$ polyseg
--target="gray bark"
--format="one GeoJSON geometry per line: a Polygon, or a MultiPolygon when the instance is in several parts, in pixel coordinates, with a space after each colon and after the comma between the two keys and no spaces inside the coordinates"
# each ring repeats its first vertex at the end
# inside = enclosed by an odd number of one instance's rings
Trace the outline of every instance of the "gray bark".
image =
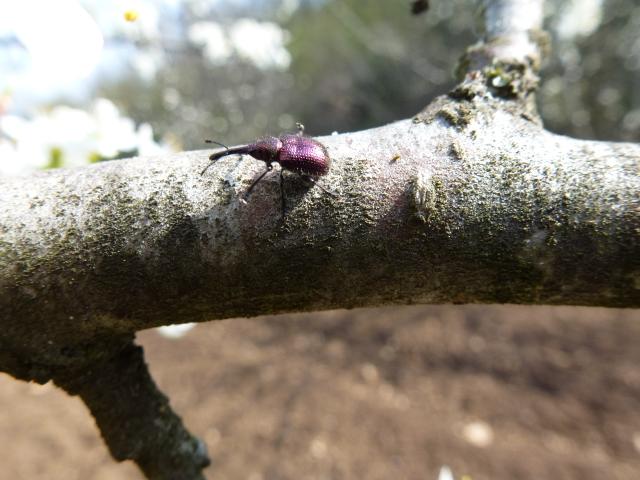
{"type": "Polygon", "coordinates": [[[543,2],[538,0],[492,0],[484,2],[484,17],[485,33],[484,44],[493,44],[495,48],[493,58],[523,62],[529,59],[539,59],[540,53],[535,33],[542,29],[543,13],[543,2]]]}
{"type": "MultiPolygon", "coordinates": [[[[45,172],[22,179],[2,180],[1,188],[0,298],[2,331],[27,336],[35,349],[70,338],[91,338],[99,334],[126,334],[157,325],[291,311],[406,303],[480,302],[594,305],[620,307],[638,307],[638,237],[639,145],[575,140],[549,133],[520,113],[497,108],[508,102],[476,96],[469,100],[440,98],[415,118],[367,131],[322,138],[332,159],[331,173],[320,182],[338,195],[334,198],[295,175],[284,175],[286,217],[281,216],[279,177],[274,171],[256,189],[246,205],[239,198],[265,165],[233,155],[220,160],[201,177],[208,152],[191,152],[164,157],[117,161],[76,169],[45,172]]],[[[454,96],[474,94],[471,88],[454,96]]]]}
{"type": "MultiPolygon", "coordinates": [[[[543,130],[533,104],[539,43],[526,41],[517,28],[529,32],[538,25],[488,21],[488,41],[471,49],[465,80],[448,95],[436,99],[416,117],[371,130],[321,138],[333,160],[330,173],[320,181],[335,197],[289,173],[284,177],[286,216],[281,213],[279,175],[273,171],[255,190],[246,205],[239,198],[265,164],[233,155],[220,160],[201,177],[200,172],[208,161],[208,151],[109,162],[76,169],[51,171],[0,182],[0,369],[25,380],[54,381],[71,393],[80,395],[92,411],[115,458],[133,458],[150,478],[201,478],[200,469],[209,462],[202,444],[189,434],[148,375],[141,354],[131,343],[135,331],[159,325],[285,312],[411,303],[520,303],[640,307],[640,145],[576,140],[543,130]]],[[[519,3],[540,6],[540,2],[487,2],[486,18],[498,15],[497,6],[519,3]]]]}

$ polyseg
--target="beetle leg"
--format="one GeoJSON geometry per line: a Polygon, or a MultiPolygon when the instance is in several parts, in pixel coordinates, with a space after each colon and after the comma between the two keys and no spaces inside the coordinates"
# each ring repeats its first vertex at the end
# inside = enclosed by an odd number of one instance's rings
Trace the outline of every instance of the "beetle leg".
{"type": "Polygon", "coordinates": [[[263,178],[266,174],[273,170],[273,166],[270,164],[268,164],[266,169],[250,186],[245,193],[242,198],[245,203],[254,188],[263,178]]]}

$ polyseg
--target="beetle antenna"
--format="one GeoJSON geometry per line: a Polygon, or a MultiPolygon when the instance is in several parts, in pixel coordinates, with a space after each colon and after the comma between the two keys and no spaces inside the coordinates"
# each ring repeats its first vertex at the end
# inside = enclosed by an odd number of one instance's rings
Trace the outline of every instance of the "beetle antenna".
{"type": "Polygon", "coordinates": [[[228,150],[230,149],[225,145],[219,142],[208,139],[204,139],[205,143],[211,143],[216,144],[223,147],[228,150]]]}
{"type": "Polygon", "coordinates": [[[223,155],[219,155],[213,154],[209,157],[211,161],[201,172],[201,175],[205,175],[204,174],[208,168],[212,166],[220,156],[223,156],[229,153],[229,147],[219,142],[207,139],[205,139],[205,143],[209,143],[216,144],[225,148],[226,150],[223,155]]]}

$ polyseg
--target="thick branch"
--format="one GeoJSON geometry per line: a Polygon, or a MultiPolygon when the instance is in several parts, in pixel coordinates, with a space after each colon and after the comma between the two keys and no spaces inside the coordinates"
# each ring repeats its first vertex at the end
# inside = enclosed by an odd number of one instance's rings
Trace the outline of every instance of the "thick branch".
{"type": "Polygon", "coordinates": [[[277,172],[260,184],[246,206],[238,198],[264,166],[255,161],[231,156],[219,161],[204,177],[198,174],[207,161],[207,152],[112,162],[77,169],[46,172],[27,178],[1,181],[0,302],[2,336],[28,339],[25,348],[57,352],[58,344],[103,334],[126,333],[162,324],[282,312],[396,303],[495,302],[638,306],[638,145],[579,141],[551,134],[522,117],[488,107],[484,99],[457,101],[441,99],[420,117],[373,130],[322,139],[334,160],[331,173],[321,181],[339,194],[336,199],[290,175],[285,176],[287,217],[281,218],[277,172]]]}

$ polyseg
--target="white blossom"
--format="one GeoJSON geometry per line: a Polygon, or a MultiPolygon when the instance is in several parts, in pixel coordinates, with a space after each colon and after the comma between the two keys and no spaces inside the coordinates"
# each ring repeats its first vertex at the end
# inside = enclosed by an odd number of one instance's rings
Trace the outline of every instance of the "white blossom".
{"type": "Polygon", "coordinates": [[[260,22],[245,17],[231,24],[226,30],[217,23],[208,21],[198,22],[190,26],[187,34],[190,41],[195,44],[203,47],[205,55],[208,61],[215,65],[223,64],[231,58],[234,54],[252,63],[262,69],[285,69],[289,67],[291,61],[291,57],[285,45],[289,37],[289,33],[273,22],[260,22]]]}
{"type": "Polygon", "coordinates": [[[206,21],[193,23],[189,28],[187,34],[189,39],[193,44],[204,46],[204,54],[208,61],[215,65],[223,63],[229,59],[234,52],[229,42],[223,29],[218,23],[206,21]]]}
{"type": "Polygon", "coordinates": [[[557,29],[558,35],[561,39],[570,40],[577,36],[588,36],[596,30],[602,21],[602,0],[570,0],[563,5],[557,29]]]}
{"type": "Polygon", "coordinates": [[[66,81],[84,78],[91,74],[99,61],[104,42],[103,36],[97,23],[77,1],[71,0],[46,1],[32,0],[22,0],[13,2],[4,2],[2,15],[29,54],[33,74],[46,75],[48,82],[66,81]]]}
{"type": "Polygon", "coordinates": [[[102,98],[96,100],[88,111],[62,105],[39,112],[31,120],[13,115],[0,116],[0,175],[10,175],[25,174],[38,169],[55,166],[69,167],[83,165],[101,158],[111,158],[126,152],[136,152],[142,155],[150,155],[167,151],[167,147],[163,147],[154,141],[152,127],[148,124],[143,124],[136,128],[134,121],[122,115],[116,106],[109,100],[102,98]]]}
{"type": "Polygon", "coordinates": [[[265,69],[270,68],[286,69],[290,65],[291,57],[285,46],[290,34],[278,25],[271,22],[259,22],[252,19],[246,18],[237,21],[231,26],[229,36],[232,44],[238,55],[254,63],[257,67],[265,69]]]}

